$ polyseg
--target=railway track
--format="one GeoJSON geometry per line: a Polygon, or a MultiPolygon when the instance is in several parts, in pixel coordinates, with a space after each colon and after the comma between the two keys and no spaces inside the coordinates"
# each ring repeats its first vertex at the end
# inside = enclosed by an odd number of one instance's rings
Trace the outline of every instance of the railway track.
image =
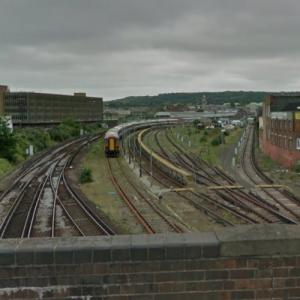
{"type": "MultiPolygon", "coordinates": [[[[228,211],[235,215],[240,217],[245,223],[283,223],[296,224],[296,221],[284,211],[280,211],[277,206],[267,201],[262,197],[258,197],[253,193],[249,193],[239,190],[222,189],[216,192],[214,191],[209,191],[205,194],[198,192],[195,194],[199,197],[205,198],[209,202],[213,201],[228,211]]],[[[193,158],[189,155],[170,138],[168,134],[166,134],[165,138],[175,149],[172,156],[167,153],[162,146],[158,145],[164,156],[168,155],[168,159],[188,170],[195,176],[195,180],[197,183],[205,186],[214,185],[218,186],[235,184],[234,179],[229,176],[220,169],[210,166],[206,163],[198,159],[193,158]],[[176,163],[174,160],[174,156],[177,158],[176,163]]],[[[159,144],[158,137],[158,132],[155,132],[156,137],[155,140],[159,144]]]]}
{"type": "Polygon", "coordinates": [[[256,163],[254,151],[255,151],[255,133],[254,128],[251,124],[246,130],[245,141],[242,149],[241,162],[242,176],[254,187],[256,187],[257,192],[260,197],[265,199],[269,204],[274,206],[278,208],[278,210],[284,214],[288,215],[290,219],[294,221],[294,223],[299,223],[300,219],[300,201],[294,196],[285,191],[272,187],[273,181],[266,176],[260,169],[256,163]],[[261,188],[265,185],[271,185],[267,188],[261,188]]]}
{"type": "MultiPolygon", "coordinates": [[[[149,197],[145,195],[145,191],[143,191],[125,174],[122,166],[118,160],[117,166],[119,171],[121,171],[121,176],[125,182],[121,183],[114,174],[111,160],[107,157],[107,164],[112,183],[113,183],[120,196],[124,201],[129,209],[148,234],[151,234],[163,232],[183,232],[180,226],[176,224],[170,220],[164,214],[149,197]],[[123,186],[126,185],[126,188],[123,186]]],[[[116,161],[114,158],[114,164],[116,161]]]]}
{"type": "Polygon", "coordinates": [[[44,157],[39,160],[35,160],[27,166],[7,191],[1,197],[1,203],[7,203],[6,215],[2,218],[2,222],[0,226],[0,234],[1,238],[12,238],[47,237],[81,235],[109,235],[115,233],[97,214],[93,212],[85,201],[77,194],[69,183],[66,175],[69,164],[74,158],[80,149],[97,138],[82,138],[50,152],[44,157]]]}
{"type": "MultiPolygon", "coordinates": [[[[219,210],[222,209],[224,213],[224,207],[212,201],[209,202],[210,207],[206,204],[207,198],[200,196],[193,192],[177,192],[173,192],[179,197],[184,199],[188,202],[198,210],[207,215],[213,220],[218,223],[222,224],[225,226],[234,226],[234,223],[233,223],[222,216],[222,212],[219,210]]],[[[174,178],[166,173],[157,166],[153,166],[156,175],[151,174],[150,168],[145,166],[149,166],[149,157],[143,156],[145,163],[143,170],[145,172],[155,180],[158,184],[162,185],[166,188],[175,187],[183,187],[181,182],[174,180],[174,178]]],[[[168,159],[171,163],[172,161],[165,151],[164,155],[165,159],[168,159]]],[[[237,212],[235,217],[239,216],[241,218],[237,212]]],[[[157,153],[160,154],[159,150],[157,153]]],[[[160,148],[160,145],[157,146],[160,148]]]]}
{"type": "MultiPolygon", "coordinates": [[[[269,220],[265,217],[244,204],[235,194],[236,193],[229,190],[216,192],[207,190],[205,194],[200,190],[192,193],[195,198],[202,199],[210,204],[217,205],[220,209],[225,211],[240,220],[239,223],[248,223],[253,224],[263,222],[261,221],[269,222],[269,220]]],[[[176,149],[177,153],[175,151],[174,155],[177,159],[177,161],[180,165],[193,173],[195,182],[207,186],[212,184],[217,185],[227,184],[232,182],[232,179],[224,173],[219,170],[216,171],[215,168],[202,161],[197,160],[188,155],[185,151],[174,142],[171,139],[167,134],[166,137],[167,141],[176,149]]],[[[168,158],[173,161],[171,157],[168,158]]],[[[158,138],[156,141],[159,143],[158,138]]]]}
{"type": "MultiPolygon", "coordinates": [[[[223,190],[218,191],[215,193],[211,191],[207,192],[213,197],[215,201],[231,204],[230,209],[235,211],[234,207],[240,208],[240,212],[244,218],[246,214],[249,218],[250,223],[281,223],[279,222],[288,223],[293,223],[293,221],[278,211],[277,207],[272,206],[267,202],[262,199],[246,193],[242,190],[232,190],[224,188],[223,190]]],[[[233,179],[219,168],[211,166],[203,160],[198,158],[194,158],[189,155],[171,140],[171,138],[167,135],[168,140],[185,158],[183,166],[191,169],[193,164],[193,170],[201,170],[200,174],[196,171],[197,178],[200,176],[206,179],[205,185],[212,185],[219,186],[237,184],[233,179]]],[[[198,179],[196,183],[202,183],[198,179]]]]}

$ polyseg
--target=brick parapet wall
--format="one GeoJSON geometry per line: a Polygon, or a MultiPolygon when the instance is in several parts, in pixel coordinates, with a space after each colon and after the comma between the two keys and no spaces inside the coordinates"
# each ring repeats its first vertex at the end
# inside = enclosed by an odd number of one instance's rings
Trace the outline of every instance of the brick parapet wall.
{"type": "Polygon", "coordinates": [[[153,299],[271,299],[300,299],[300,231],[298,226],[286,225],[259,225],[257,226],[242,226],[205,233],[146,235],[103,237],[9,240],[1,240],[0,245],[0,299],[153,299]]]}

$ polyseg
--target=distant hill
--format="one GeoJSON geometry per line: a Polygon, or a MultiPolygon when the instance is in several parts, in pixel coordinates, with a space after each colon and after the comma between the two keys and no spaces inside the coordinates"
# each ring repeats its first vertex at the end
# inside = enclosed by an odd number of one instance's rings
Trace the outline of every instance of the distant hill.
{"type": "Polygon", "coordinates": [[[138,107],[146,106],[151,107],[160,107],[166,105],[178,103],[183,104],[201,104],[201,100],[204,94],[209,104],[213,104],[232,103],[238,102],[241,104],[246,104],[252,102],[262,102],[266,96],[270,94],[270,92],[234,91],[226,91],[222,92],[208,92],[186,93],[169,93],[161,94],[153,96],[131,96],[124,98],[105,102],[106,107],[116,107],[120,108],[133,107],[133,106],[138,107]]]}

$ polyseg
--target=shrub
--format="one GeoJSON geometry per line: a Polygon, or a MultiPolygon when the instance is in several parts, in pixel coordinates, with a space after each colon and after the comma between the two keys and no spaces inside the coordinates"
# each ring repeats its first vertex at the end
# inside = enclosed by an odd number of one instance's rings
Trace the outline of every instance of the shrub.
{"type": "Polygon", "coordinates": [[[48,132],[44,130],[39,128],[40,129],[27,129],[24,133],[25,136],[29,144],[33,145],[35,152],[38,152],[43,150],[51,146],[52,144],[51,138],[48,132]]]}
{"type": "Polygon", "coordinates": [[[207,142],[207,138],[204,136],[203,135],[200,139],[200,143],[202,143],[207,142]]]}
{"type": "Polygon", "coordinates": [[[11,165],[6,159],[0,158],[0,176],[1,176],[11,170],[12,166],[11,165]]]}
{"type": "Polygon", "coordinates": [[[4,120],[0,118],[0,157],[2,157],[6,159],[11,162],[11,161],[15,161],[15,158],[17,141],[15,136],[10,130],[7,126],[5,121],[4,120]]]}
{"type": "Polygon", "coordinates": [[[212,140],[211,143],[212,146],[217,146],[221,144],[222,143],[222,139],[221,136],[218,136],[212,140]]]}
{"type": "Polygon", "coordinates": [[[92,173],[91,169],[87,168],[85,168],[81,170],[80,177],[80,182],[81,184],[88,183],[93,181],[92,177],[92,173]]]}
{"type": "Polygon", "coordinates": [[[300,173],[300,161],[298,161],[293,168],[293,171],[297,173],[300,173]]]}
{"type": "Polygon", "coordinates": [[[50,136],[53,140],[61,142],[62,141],[75,137],[79,136],[80,132],[80,125],[73,120],[71,119],[65,119],[61,124],[56,127],[52,128],[49,132],[50,136]]]}

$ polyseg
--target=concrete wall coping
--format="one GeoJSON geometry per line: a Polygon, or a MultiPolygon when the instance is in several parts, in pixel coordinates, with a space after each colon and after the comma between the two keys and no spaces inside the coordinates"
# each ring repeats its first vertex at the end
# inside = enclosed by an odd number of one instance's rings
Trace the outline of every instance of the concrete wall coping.
{"type": "Polygon", "coordinates": [[[195,259],[221,257],[288,255],[300,255],[300,226],[271,224],[273,225],[245,225],[217,230],[210,232],[175,234],[175,233],[151,235],[130,235],[87,237],[71,237],[31,239],[5,239],[0,241],[0,265],[76,264],[81,263],[91,263],[119,261],[169,260],[186,259],[195,259]]]}

